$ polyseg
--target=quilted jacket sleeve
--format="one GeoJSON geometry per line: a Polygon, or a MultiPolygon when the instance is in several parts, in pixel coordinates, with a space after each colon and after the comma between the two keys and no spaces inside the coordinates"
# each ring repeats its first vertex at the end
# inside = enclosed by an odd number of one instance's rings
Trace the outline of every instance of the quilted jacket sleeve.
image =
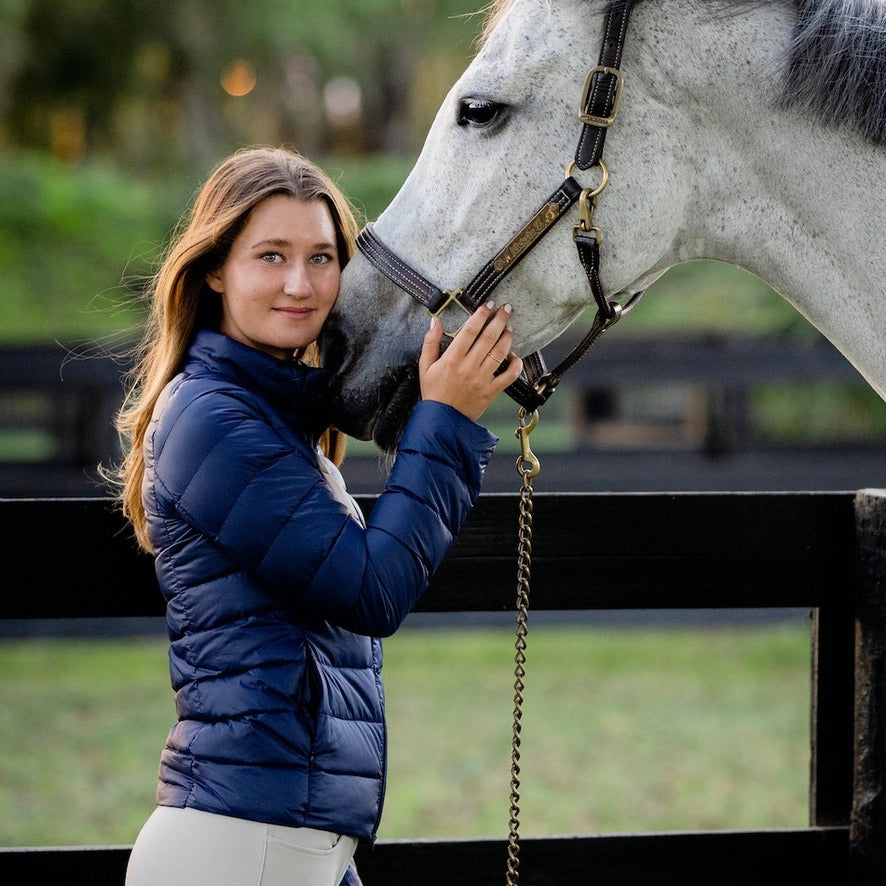
{"type": "Polygon", "coordinates": [[[417,602],[461,527],[480,490],[482,474],[497,441],[486,430],[448,406],[427,400],[418,404],[404,432],[391,476],[364,529],[334,496],[324,480],[311,447],[273,427],[245,401],[215,396],[194,399],[160,426],[151,443],[148,465],[155,500],[148,509],[159,515],[154,531],[159,547],[179,544],[170,528],[179,521],[221,550],[236,567],[253,576],[289,607],[305,615],[325,619],[358,633],[384,637],[394,632],[417,602]]]}

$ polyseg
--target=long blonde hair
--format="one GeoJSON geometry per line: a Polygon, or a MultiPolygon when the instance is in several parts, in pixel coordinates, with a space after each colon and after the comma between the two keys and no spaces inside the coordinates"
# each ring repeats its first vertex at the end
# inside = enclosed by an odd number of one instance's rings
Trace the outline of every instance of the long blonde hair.
{"type": "MultiPolygon", "coordinates": [[[[131,523],[138,543],[145,551],[151,551],[141,493],[145,470],[143,443],[157,401],[165,386],[180,370],[197,328],[218,328],[220,318],[218,298],[213,298],[205,281],[207,273],[221,265],[256,205],[271,195],[283,193],[301,200],[321,200],[328,206],[335,226],[339,259],[343,267],[353,254],[358,225],[346,197],[321,169],[295,152],[280,148],[259,147],[241,150],[221,162],[208,177],[190,209],[182,218],[148,290],[150,309],[142,341],[137,349],[128,392],[115,423],[126,453],[120,467],[108,478],[119,487],[118,498],[124,514],[131,523]]],[[[345,436],[330,426],[320,440],[325,454],[338,465],[344,456],[345,436]]],[[[316,345],[296,355],[309,364],[317,365],[316,345]]]]}

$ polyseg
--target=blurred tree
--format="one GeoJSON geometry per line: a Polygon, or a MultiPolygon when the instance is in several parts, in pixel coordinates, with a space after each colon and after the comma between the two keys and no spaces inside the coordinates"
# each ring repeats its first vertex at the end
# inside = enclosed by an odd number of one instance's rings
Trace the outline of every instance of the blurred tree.
{"type": "Polygon", "coordinates": [[[7,117],[13,136],[19,143],[50,148],[60,159],[75,160],[102,141],[108,129],[118,95],[128,82],[131,57],[145,25],[142,6],[134,0],[78,0],[60,4],[51,0],[29,0],[22,25],[26,51],[11,86],[7,117]]]}
{"type": "Polygon", "coordinates": [[[48,150],[67,163],[89,156],[112,155],[131,167],[169,168],[179,166],[202,169],[234,146],[257,142],[288,142],[311,154],[333,151],[415,153],[442,96],[469,60],[479,22],[463,15],[475,11],[480,0],[347,0],[334,4],[313,0],[43,0],[0,0],[0,47],[14,47],[0,66],[0,91],[6,82],[7,102],[0,102],[7,138],[12,144],[48,150]]]}

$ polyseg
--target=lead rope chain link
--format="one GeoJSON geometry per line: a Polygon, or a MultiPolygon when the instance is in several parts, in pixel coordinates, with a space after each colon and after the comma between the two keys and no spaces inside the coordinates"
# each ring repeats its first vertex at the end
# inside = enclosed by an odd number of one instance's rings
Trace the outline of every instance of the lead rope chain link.
{"type": "Polygon", "coordinates": [[[520,742],[526,655],[526,638],[528,629],[532,528],[532,480],[540,472],[540,464],[529,445],[529,435],[538,423],[538,414],[536,410],[527,418],[527,410],[521,408],[519,412],[519,423],[515,433],[521,444],[521,452],[516,464],[522,480],[519,505],[518,551],[515,642],[514,697],[510,792],[510,812],[506,885],[516,886],[519,879],[519,858],[520,742]]]}

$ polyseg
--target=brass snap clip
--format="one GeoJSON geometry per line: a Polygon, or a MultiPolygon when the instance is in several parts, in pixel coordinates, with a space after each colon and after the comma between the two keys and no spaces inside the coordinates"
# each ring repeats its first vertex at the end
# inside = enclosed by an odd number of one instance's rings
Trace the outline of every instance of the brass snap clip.
{"type": "MultiPolygon", "coordinates": [[[[573,226],[573,236],[574,240],[579,234],[593,234],[597,242],[601,242],[602,236],[601,229],[593,224],[593,218],[596,210],[597,198],[606,188],[609,182],[609,171],[602,159],[598,163],[601,178],[597,186],[593,188],[584,188],[580,193],[578,202],[579,216],[578,224],[573,226]]],[[[572,174],[575,165],[574,160],[567,169],[567,177],[572,174]]]]}
{"type": "Polygon", "coordinates": [[[520,440],[521,452],[516,461],[517,472],[522,476],[530,479],[536,477],[540,471],[540,462],[530,448],[529,436],[538,424],[539,417],[537,409],[527,416],[527,410],[521,407],[518,418],[518,425],[514,435],[520,440]]]}

